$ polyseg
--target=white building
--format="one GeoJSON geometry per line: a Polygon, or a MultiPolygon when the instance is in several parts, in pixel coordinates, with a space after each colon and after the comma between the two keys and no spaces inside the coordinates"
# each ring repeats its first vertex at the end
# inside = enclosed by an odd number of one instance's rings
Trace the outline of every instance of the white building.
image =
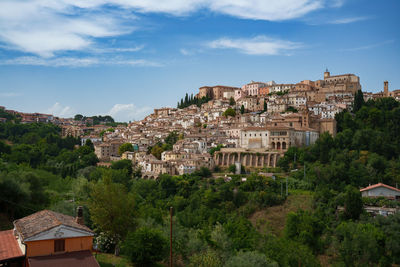
{"type": "Polygon", "coordinates": [[[398,188],[392,187],[382,183],[377,183],[379,184],[372,185],[362,189],[359,191],[361,192],[363,197],[372,197],[370,198],[383,197],[393,199],[400,199],[400,191],[398,188]]]}

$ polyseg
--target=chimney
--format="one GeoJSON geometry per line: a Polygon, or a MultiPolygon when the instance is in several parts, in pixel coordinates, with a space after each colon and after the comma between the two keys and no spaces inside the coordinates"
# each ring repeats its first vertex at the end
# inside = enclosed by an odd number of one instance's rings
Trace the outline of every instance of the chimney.
{"type": "Polygon", "coordinates": [[[82,206],[78,206],[77,208],[77,212],[76,221],[78,224],[84,225],[83,209],[83,207],[82,206]]]}
{"type": "Polygon", "coordinates": [[[384,96],[387,97],[389,96],[388,85],[388,81],[384,81],[384,96]]]}

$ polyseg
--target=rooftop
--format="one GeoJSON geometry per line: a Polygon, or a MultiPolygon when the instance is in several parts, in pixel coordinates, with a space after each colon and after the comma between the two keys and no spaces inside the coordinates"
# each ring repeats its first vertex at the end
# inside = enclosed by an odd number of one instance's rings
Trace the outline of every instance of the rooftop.
{"type": "Polygon", "coordinates": [[[78,229],[93,233],[92,230],[87,227],[76,222],[74,217],[48,210],[43,210],[20,219],[14,221],[14,225],[15,227],[21,235],[23,240],[30,237],[34,236],[40,233],[61,225],[66,225],[78,229]]]}
{"type": "Polygon", "coordinates": [[[1,231],[0,234],[0,263],[4,260],[8,260],[24,256],[20,248],[17,240],[13,233],[13,230],[7,230],[5,231],[1,231]]]}
{"type": "Polygon", "coordinates": [[[380,187],[384,187],[395,191],[400,192],[400,189],[381,183],[379,183],[377,184],[371,185],[365,188],[360,189],[360,193],[361,192],[369,190],[380,187]]]}

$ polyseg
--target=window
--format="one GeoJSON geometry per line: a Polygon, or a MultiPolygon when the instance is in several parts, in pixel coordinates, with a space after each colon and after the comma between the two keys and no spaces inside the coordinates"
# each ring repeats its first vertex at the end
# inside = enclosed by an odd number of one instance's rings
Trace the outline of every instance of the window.
{"type": "Polygon", "coordinates": [[[59,240],[54,240],[54,252],[58,252],[65,251],[65,239],[57,239],[59,240]]]}

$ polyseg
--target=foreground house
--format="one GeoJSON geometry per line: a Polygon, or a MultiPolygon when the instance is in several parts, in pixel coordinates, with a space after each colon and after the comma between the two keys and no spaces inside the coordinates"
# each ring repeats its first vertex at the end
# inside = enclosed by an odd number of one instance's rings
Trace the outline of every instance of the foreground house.
{"type": "Polygon", "coordinates": [[[76,218],[48,210],[44,210],[14,221],[14,229],[0,232],[0,266],[28,266],[32,267],[47,266],[73,266],[100,267],[92,254],[93,240],[94,235],[93,231],[84,225],[82,207],[78,207],[78,215],[76,218]]]}

